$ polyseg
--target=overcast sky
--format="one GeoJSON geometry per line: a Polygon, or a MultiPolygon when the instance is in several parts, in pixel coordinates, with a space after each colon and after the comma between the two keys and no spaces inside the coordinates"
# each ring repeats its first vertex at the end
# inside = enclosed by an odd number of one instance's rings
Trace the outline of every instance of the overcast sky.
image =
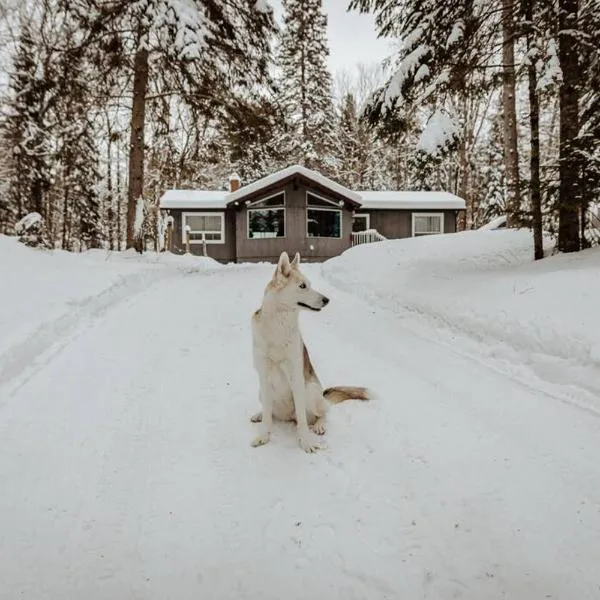
{"type": "MultiPolygon", "coordinates": [[[[328,33],[330,53],[329,64],[333,76],[341,69],[352,69],[359,63],[381,62],[389,53],[389,42],[377,38],[372,16],[358,13],[357,11],[346,12],[348,0],[323,0],[323,7],[328,16],[328,33]]],[[[271,0],[278,19],[282,16],[281,0],[271,0]]]]}

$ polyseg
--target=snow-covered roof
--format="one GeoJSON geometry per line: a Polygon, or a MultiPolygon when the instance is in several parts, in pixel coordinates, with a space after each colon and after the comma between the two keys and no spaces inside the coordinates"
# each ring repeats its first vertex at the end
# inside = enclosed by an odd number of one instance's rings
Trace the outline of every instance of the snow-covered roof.
{"type": "Polygon", "coordinates": [[[298,165],[293,165],[242,187],[233,192],[222,190],[218,191],[202,190],[169,190],[160,198],[160,207],[166,209],[224,209],[230,203],[285,179],[293,175],[301,175],[320,185],[361,205],[362,209],[423,209],[427,210],[462,209],[466,208],[464,200],[457,196],[448,192],[438,191],[367,191],[357,192],[349,189],[314,171],[298,165]]]}
{"type": "Polygon", "coordinates": [[[167,190],[160,200],[160,207],[166,209],[172,208],[183,209],[189,208],[190,209],[223,209],[226,205],[226,198],[229,192],[225,191],[193,190],[167,190]]]}
{"type": "Polygon", "coordinates": [[[227,196],[227,202],[232,202],[257,191],[265,187],[272,185],[293,175],[300,175],[334,192],[358,203],[361,203],[361,195],[358,193],[343,186],[315,171],[299,165],[292,165],[247,185],[241,187],[227,196]]]}
{"type": "Polygon", "coordinates": [[[435,209],[440,210],[447,209],[464,210],[466,207],[465,201],[461,198],[451,193],[442,191],[360,191],[362,208],[367,209],[435,209]]]}

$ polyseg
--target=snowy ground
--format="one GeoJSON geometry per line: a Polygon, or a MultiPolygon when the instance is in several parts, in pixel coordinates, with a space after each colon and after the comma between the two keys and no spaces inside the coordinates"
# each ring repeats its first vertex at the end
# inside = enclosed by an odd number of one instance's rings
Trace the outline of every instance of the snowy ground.
{"type": "MultiPolygon", "coordinates": [[[[202,262],[166,261],[109,258],[105,273],[98,266],[98,257],[39,256],[0,237],[1,266],[10,252],[14,271],[22,271],[26,255],[30,272],[41,278],[53,269],[56,289],[45,289],[26,308],[18,285],[3,287],[1,308],[35,325],[16,334],[11,319],[1,321],[0,340],[8,328],[22,355],[0,379],[0,599],[270,599],[533,599],[589,600],[599,598],[598,541],[600,534],[600,420],[598,416],[504,373],[493,356],[472,357],[473,347],[432,337],[422,315],[384,308],[381,297],[361,298],[362,290],[342,291],[330,282],[340,269],[307,265],[315,286],[333,299],[323,313],[303,315],[302,326],[323,384],[365,384],[380,394],[373,403],[348,403],[332,408],[325,449],[312,456],[299,451],[291,427],[277,426],[272,443],[256,450],[249,446],[255,427],[247,419],[258,407],[250,354],[249,316],[259,303],[270,265],[219,267],[202,262]],[[34,343],[39,329],[54,331],[54,343],[34,343]],[[77,307],[68,327],[53,328],[53,322],[64,323],[73,299],[77,307]],[[59,298],[70,280],[71,292],[59,298]]],[[[10,362],[11,348],[5,343],[0,365],[10,362]]],[[[353,250],[358,270],[361,253],[353,250]]]]}
{"type": "Polygon", "coordinates": [[[600,247],[571,255],[552,256],[534,264],[532,260],[532,237],[529,231],[500,230],[496,231],[472,231],[454,235],[393,241],[355,248],[323,265],[327,278],[336,285],[361,297],[374,305],[390,310],[410,328],[455,348],[459,346],[474,358],[482,359],[523,382],[600,413],[600,247]]]}

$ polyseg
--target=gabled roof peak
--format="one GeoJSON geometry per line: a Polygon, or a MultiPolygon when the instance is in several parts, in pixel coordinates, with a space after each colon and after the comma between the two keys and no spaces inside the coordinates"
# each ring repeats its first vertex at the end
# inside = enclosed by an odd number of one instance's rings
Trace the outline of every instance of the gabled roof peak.
{"type": "Polygon", "coordinates": [[[255,181],[252,183],[241,187],[227,196],[226,201],[230,203],[265,188],[294,175],[300,175],[356,203],[360,203],[362,201],[360,194],[332,180],[318,172],[307,168],[301,165],[295,164],[280,170],[272,174],[255,181]]]}

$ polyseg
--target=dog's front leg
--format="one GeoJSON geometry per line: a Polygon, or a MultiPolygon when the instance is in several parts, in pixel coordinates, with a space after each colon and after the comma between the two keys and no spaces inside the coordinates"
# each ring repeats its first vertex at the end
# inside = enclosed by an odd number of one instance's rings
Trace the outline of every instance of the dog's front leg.
{"type": "Polygon", "coordinates": [[[319,448],[311,439],[311,435],[308,428],[306,408],[306,389],[301,362],[299,368],[295,365],[283,364],[283,369],[288,379],[292,392],[296,416],[298,440],[301,447],[305,452],[314,452],[319,448]]]}
{"type": "Polygon", "coordinates": [[[261,446],[267,444],[270,440],[272,425],[273,400],[267,390],[266,383],[263,376],[261,374],[259,384],[259,392],[260,402],[262,406],[262,433],[252,441],[252,446],[255,447],[261,446]]]}

